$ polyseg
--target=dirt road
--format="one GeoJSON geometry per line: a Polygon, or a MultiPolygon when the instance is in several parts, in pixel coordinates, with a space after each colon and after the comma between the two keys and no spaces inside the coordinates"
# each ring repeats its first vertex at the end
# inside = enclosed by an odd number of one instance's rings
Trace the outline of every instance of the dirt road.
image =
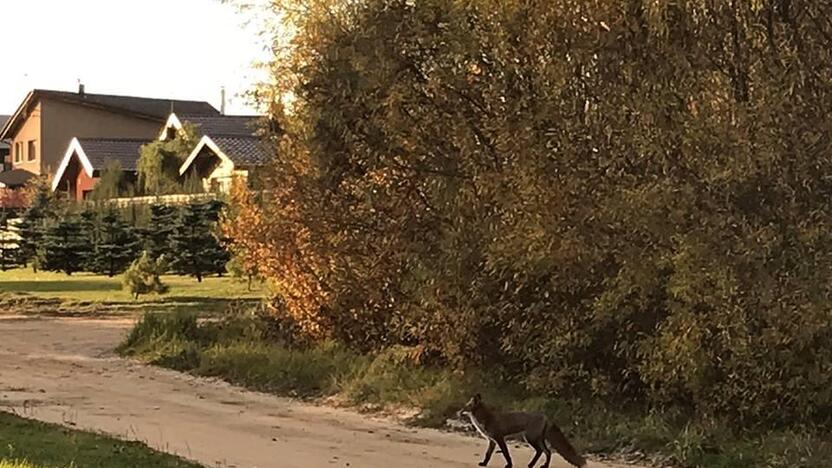
{"type": "MultiPolygon", "coordinates": [[[[216,467],[394,467],[401,468],[447,467],[475,467],[485,445],[477,439],[429,430],[417,430],[347,411],[307,405],[287,399],[246,391],[227,385],[118,359],[111,352],[130,325],[130,320],[98,319],[35,319],[0,315],[0,410],[11,410],[29,417],[108,433],[124,438],[142,441],[153,447],[216,467]]],[[[525,466],[530,452],[514,449],[516,466],[525,466]]],[[[491,466],[502,466],[504,462],[496,454],[491,466]]],[[[590,462],[593,467],[613,466],[590,462]]],[[[563,466],[559,459],[552,466],[563,466]]]]}

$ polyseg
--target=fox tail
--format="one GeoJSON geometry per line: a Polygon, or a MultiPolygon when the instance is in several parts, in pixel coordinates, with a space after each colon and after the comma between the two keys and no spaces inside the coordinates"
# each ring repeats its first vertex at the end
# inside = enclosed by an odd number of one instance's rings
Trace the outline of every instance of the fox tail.
{"type": "Polygon", "coordinates": [[[554,450],[562,457],[571,464],[577,467],[582,468],[586,467],[587,465],[585,458],[578,453],[568,440],[561,430],[556,425],[549,423],[546,428],[546,438],[554,450]]]}

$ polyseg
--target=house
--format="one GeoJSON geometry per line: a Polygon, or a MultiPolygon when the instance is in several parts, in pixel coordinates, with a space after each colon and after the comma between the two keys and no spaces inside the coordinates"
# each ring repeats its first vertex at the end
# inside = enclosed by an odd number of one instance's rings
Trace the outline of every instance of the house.
{"type": "Polygon", "coordinates": [[[74,137],[81,139],[95,138],[110,139],[154,139],[158,134],[160,125],[164,123],[172,111],[195,116],[216,116],[220,113],[207,102],[163,99],[86,93],[82,84],[77,93],[36,89],[30,92],[15,112],[0,130],[0,140],[8,140],[11,148],[12,168],[25,171],[31,174],[53,176],[58,169],[68,146],[74,137]]]}
{"type": "Polygon", "coordinates": [[[254,136],[214,136],[204,135],[179,170],[180,175],[184,177],[195,176],[201,179],[206,191],[217,191],[227,193],[234,178],[249,180],[253,172],[265,166],[270,158],[270,153],[264,148],[261,138],[254,136]]]}
{"type": "Polygon", "coordinates": [[[84,200],[89,196],[104,170],[116,164],[127,177],[135,179],[141,146],[152,140],[142,138],[73,138],[70,143],[64,155],[52,180],[52,191],[66,194],[69,199],[78,200],[84,200]]]}
{"type": "Polygon", "coordinates": [[[184,121],[192,124],[201,138],[194,149],[181,166],[179,172],[182,177],[197,177],[201,180],[206,191],[226,192],[230,189],[231,181],[236,177],[248,179],[253,171],[265,165],[269,158],[269,152],[263,147],[259,124],[263,118],[256,116],[184,116],[180,119],[176,114],[171,114],[165,127],[158,137],[163,140],[171,138],[177,131],[181,131],[184,121]]]}

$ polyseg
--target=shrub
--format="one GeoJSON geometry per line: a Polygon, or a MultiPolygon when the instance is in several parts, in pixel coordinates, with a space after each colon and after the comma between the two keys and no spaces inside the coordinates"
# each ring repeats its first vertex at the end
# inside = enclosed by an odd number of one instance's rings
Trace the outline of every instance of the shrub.
{"type": "MultiPolygon", "coordinates": [[[[368,0],[348,3],[312,1],[316,8],[280,11],[297,26],[288,56],[275,57],[275,95],[294,94],[291,114],[272,108],[282,132],[272,135],[280,157],[271,160],[263,194],[238,193],[229,229],[279,295],[304,333],[320,340],[335,339],[361,350],[380,350],[394,345],[413,346],[458,366],[489,365],[509,381],[548,395],[594,396],[626,403],[676,404],[707,414],[729,413],[747,424],[827,423],[832,412],[832,232],[832,141],[827,134],[832,122],[832,29],[816,22],[826,14],[820,4],[808,4],[798,13],[785,2],[600,1],[574,2],[368,0]]],[[[678,444],[680,453],[696,455],[696,433],[678,444]]]]}
{"type": "Polygon", "coordinates": [[[124,274],[122,282],[124,289],[130,292],[137,299],[142,294],[147,294],[151,293],[162,294],[166,293],[168,289],[166,285],[162,283],[160,276],[163,275],[167,268],[165,264],[164,257],[157,259],[152,259],[147,252],[144,252],[141,257],[134,261],[124,274]]]}

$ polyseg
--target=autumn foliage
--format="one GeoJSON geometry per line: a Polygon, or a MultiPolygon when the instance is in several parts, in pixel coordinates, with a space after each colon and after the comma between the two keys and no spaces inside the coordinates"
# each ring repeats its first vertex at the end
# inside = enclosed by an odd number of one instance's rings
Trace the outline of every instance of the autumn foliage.
{"type": "Polygon", "coordinates": [[[284,1],[278,12],[297,32],[283,49],[277,36],[272,85],[261,95],[292,95],[288,110],[274,106],[284,133],[271,139],[277,155],[262,192],[235,188],[235,210],[225,225],[242,256],[277,286],[276,311],[288,315],[313,336],[333,338],[366,350],[402,343],[458,366],[487,365],[531,389],[565,395],[595,395],[615,400],[681,404],[710,414],[722,413],[772,423],[809,419],[825,421],[832,412],[832,142],[832,24],[827,1],[739,0],[722,2],[621,0],[476,1],[452,0],[284,1]]]}

